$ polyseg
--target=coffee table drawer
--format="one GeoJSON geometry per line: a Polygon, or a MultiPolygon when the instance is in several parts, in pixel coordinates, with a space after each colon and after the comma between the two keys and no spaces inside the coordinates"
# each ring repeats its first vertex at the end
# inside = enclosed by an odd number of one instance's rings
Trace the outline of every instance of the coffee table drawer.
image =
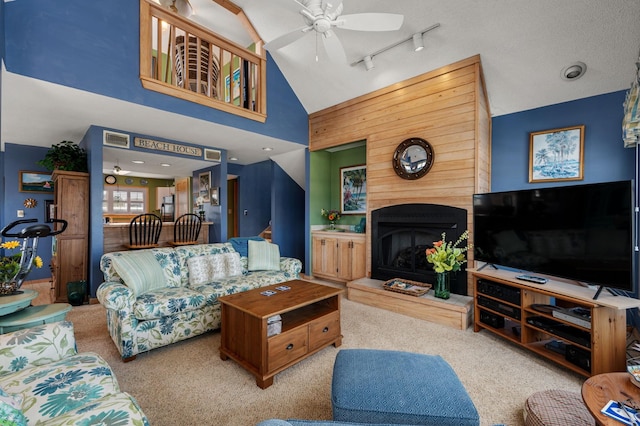
{"type": "Polygon", "coordinates": [[[283,366],[305,355],[308,351],[308,327],[300,327],[300,328],[269,338],[268,343],[268,370],[271,371],[283,366]]]}
{"type": "Polygon", "coordinates": [[[309,345],[311,351],[318,347],[325,345],[340,336],[340,316],[339,312],[333,312],[312,322],[309,326],[309,345]]]}

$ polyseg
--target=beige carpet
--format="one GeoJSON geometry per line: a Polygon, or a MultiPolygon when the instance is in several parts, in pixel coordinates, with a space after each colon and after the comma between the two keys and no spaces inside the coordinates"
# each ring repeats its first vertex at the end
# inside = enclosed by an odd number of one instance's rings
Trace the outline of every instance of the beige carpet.
{"type": "Polygon", "coordinates": [[[461,379],[480,413],[482,425],[503,424],[511,426],[523,425],[522,406],[527,397],[537,391],[548,389],[562,389],[579,392],[583,378],[486,332],[460,331],[349,301],[343,300],[342,322],[343,345],[339,348],[329,347],[276,376],[272,386],[264,390],[256,386],[253,376],[231,361],[221,361],[218,351],[220,337],[219,332],[213,332],[140,355],[133,362],[122,363],[106,328],[105,309],[100,305],[87,305],[73,308],[67,317],[75,326],[79,351],[92,351],[101,354],[112,366],[122,389],[135,397],[148,417],[152,426],[202,425],[231,426],[250,426],[269,418],[331,419],[330,391],[333,362],[340,348],[380,348],[441,355],[451,364],[461,379]]]}

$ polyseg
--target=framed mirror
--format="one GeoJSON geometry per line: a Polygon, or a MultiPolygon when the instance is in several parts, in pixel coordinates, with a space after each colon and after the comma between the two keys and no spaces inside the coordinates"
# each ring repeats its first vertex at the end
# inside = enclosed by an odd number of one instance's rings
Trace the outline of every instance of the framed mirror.
{"type": "Polygon", "coordinates": [[[428,173],[434,162],[434,152],[432,147],[426,140],[419,138],[409,138],[399,144],[394,153],[393,160],[393,166],[394,170],[401,178],[411,180],[419,179],[428,173]]]}

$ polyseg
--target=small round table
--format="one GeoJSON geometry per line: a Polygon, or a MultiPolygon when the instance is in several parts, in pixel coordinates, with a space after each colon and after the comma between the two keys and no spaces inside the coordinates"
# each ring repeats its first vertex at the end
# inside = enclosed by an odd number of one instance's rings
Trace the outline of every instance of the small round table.
{"type": "Polygon", "coordinates": [[[70,304],[64,303],[56,303],[54,304],[31,306],[14,313],[0,317],[0,334],[6,333],[30,327],[64,320],[67,314],[72,308],[70,304]]]}
{"type": "Polygon", "coordinates": [[[605,373],[593,376],[588,379],[583,383],[581,393],[586,406],[599,425],[608,426],[620,426],[621,423],[601,413],[601,409],[611,400],[625,402],[633,406],[640,407],[640,389],[630,381],[631,377],[629,373],[625,372],[615,372],[611,373],[605,373]]]}
{"type": "Polygon", "coordinates": [[[10,314],[23,309],[30,305],[32,300],[38,296],[38,294],[35,290],[23,289],[18,294],[14,294],[10,295],[0,296],[0,317],[10,314]]]}

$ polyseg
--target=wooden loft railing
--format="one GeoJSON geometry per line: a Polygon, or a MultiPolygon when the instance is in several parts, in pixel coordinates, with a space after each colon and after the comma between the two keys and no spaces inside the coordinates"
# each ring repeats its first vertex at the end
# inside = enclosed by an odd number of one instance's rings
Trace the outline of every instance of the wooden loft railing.
{"type": "Polygon", "coordinates": [[[148,0],[140,0],[140,78],[144,88],[187,100],[261,122],[266,122],[266,61],[262,47],[263,42],[259,39],[251,46],[255,51],[250,50],[220,36],[148,0]]]}

